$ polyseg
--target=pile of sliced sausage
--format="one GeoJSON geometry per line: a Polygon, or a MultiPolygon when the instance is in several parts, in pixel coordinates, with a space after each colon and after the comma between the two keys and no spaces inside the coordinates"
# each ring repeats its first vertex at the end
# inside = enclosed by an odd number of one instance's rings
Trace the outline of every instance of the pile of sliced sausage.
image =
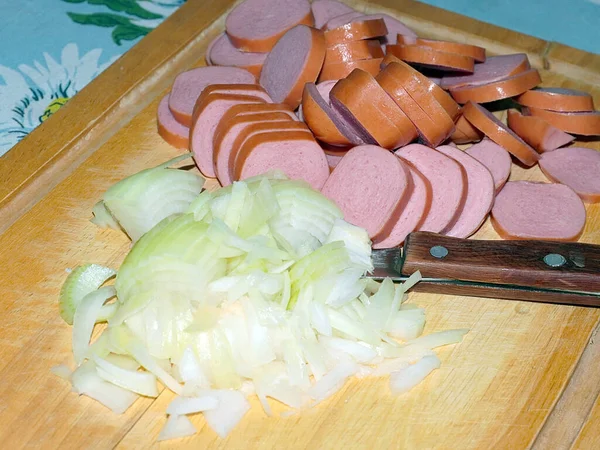
{"type": "Polygon", "coordinates": [[[190,149],[201,172],[225,185],[278,168],[294,179],[303,179],[337,203],[348,221],[367,229],[376,249],[400,246],[411,231],[424,230],[465,238],[475,233],[491,212],[493,226],[502,238],[574,240],[582,234],[587,216],[583,202],[600,202],[600,152],[591,149],[566,146],[576,138],[572,135],[600,136],[600,116],[589,93],[568,89],[538,87],[542,80],[524,53],[487,57],[484,47],[422,38],[387,13],[366,15],[334,0],[246,0],[234,8],[226,19],[226,31],[211,42],[206,55],[207,66],[181,73],[158,108],[158,134],[175,147],[190,149]],[[514,157],[516,163],[529,167],[538,164],[551,183],[508,181],[514,157]],[[489,110],[501,107],[500,100],[512,102],[505,125],[489,110]],[[476,143],[463,151],[455,145],[476,143]]]}

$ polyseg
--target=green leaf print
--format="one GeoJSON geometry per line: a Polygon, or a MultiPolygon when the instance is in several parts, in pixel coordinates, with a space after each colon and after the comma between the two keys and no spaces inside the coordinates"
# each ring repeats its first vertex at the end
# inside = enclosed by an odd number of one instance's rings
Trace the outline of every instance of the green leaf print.
{"type": "MultiPolygon", "coordinates": [[[[129,19],[115,14],[103,13],[83,14],[79,14],[68,12],[67,15],[75,22],[84,25],[93,25],[103,27],[115,27],[120,25],[124,26],[131,25],[129,19]]],[[[146,34],[149,30],[147,28],[146,34]]]]}
{"type": "Polygon", "coordinates": [[[138,1],[136,0],[63,0],[64,2],[71,3],[87,3],[91,5],[107,6],[111,10],[117,12],[123,12],[129,15],[144,19],[156,19],[162,17],[159,15],[151,12],[139,6],[138,1]]]}
{"type": "Polygon", "coordinates": [[[140,27],[132,24],[126,25],[119,25],[114,29],[112,33],[112,37],[114,41],[117,45],[121,45],[122,41],[127,41],[134,40],[138,38],[146,35],[150,30],[147,28],[140,27]]]}

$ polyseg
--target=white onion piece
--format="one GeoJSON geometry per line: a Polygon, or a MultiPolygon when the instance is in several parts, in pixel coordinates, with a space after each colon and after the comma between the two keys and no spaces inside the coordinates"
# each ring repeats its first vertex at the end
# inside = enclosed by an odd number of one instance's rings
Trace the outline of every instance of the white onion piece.
{"type": "Polygon", "coordinates": [[[225,438],[230,432],[241,420],[250,408],[250,404],[241,392],[234,390],[211,390],[206,392],[217,397],[219,401],[219,406],[215,409],[208,410],[204,412],[204,416],[207,423],[221,438],[225,438]]]}
{"type": "MultiPolygon", "coordinates": [[[[111,353],[103,357],[103,358],[113,364],[124,369],[131,370],[137,370],[141,365],[134,359],[128,356],[116,354],[115,353],[111,353]]],[[[107,335],[102,335],[105,336],[107,339],[107,335]]]]}
{"type": "Polygon", "coordinates": [[[376,350],[366,344],[360,342],[334,337],[320,336],[319,341],[323,343],[333,352],[337,353],[342,352],[352,357],[356,361],[360,363],[369,363],[378,355],[376,350]]]}
{"type": "Polygon", "coordinates": [[[58,364],[60,365],[54,366],[50,369],[53,374],[62,378],[66,380],[70,381],[72,373],[72,370],[67,366],[63,364],[58,364]]]}
{"type": "Polygon", "coordinates": [[[157,440],[162,441],[172,439],[185,437],[193,435],[198,431],[186,416],[171,415],[161,430],[157,440]]]}
{"type": "Polygon", "coordinates": [[[186,347],[177,365],[178,372],[182,381],[186,383],[192,381],[193,381],[198,385],[203,385],[208,388],[210,384],[193,349],[189,347],[186,347]]]}
{"type": "Polygon", "coordinates": [[[173,399],[167,408],[166,413],[172,415],[185,415],[214,409],[219,406],[219,399],[216,395],[209,393],[212,391],[206,391],[206,394],[194,397],[177,397],[173,399]]]}
{"type": "Polygon", "coordinates": [[[86,295],[78,305],[73,318],[72,345],[74,358],[77,364],[81,363],[88,352],[89,344],[96,321],[102,307],[105,302],[116,295],[116,291],[114,286],[105,286],[86,295]]]}
{"type": "Polygon", "coordinates": [[[357,372],[359,368],[357,364],[351,361],[345,361],[326,374],[323,378],[314,384],[308,391],[309,395],[319,403],[333,395],[341,389],[345,383],[346,379],[357,372]]]}
{"type": "Polygon", "coordinates": [[[322,303],[314,302],[309,306],[311,317],[311,322],[314,329],[319,333],[326,336],[332,336],[332,331],[331,324],[325,307],[322,303]]]}
{"type": "Polygon", "coordinates": [[[454,330],[449,330],[437,332],[424,336],[422,336],[406,343],[409,346],[413,346],[431,349],[461,342],[463,337],[470,330],[466,329],[456,329],[454,330]]]}
{"type": "Polygon", "coordinates": [[[133,404],[138,397],[138,395],[132,392],[105,381],[97,374],[95,363],[88,361],[79,366],[73,373],[71,378],[73,387],[77,393],[82,394],[94,399],[107,407],[117,414],[122,414],[133,404]]]}
{"type": "Polygon", "coordinates": [[[155,376],[151,373],[125,369],[113,364],[95,355],[94,354],[93,359],[96,364],[98,375],[104,380],[123,388],[141,395],[149,397],[157,397],[159,393],[157,386],[157,381],[155,376]]]}
{"type": "Polygon", "coordinates": [[[425,356],[414,364],[395,372],[390,375],[390,387],[393,394],[398,395],[409,391],[410,390],[422,381],[434,370],[439,368],[441,364],[439,358],[435,355],[425,356]]]}

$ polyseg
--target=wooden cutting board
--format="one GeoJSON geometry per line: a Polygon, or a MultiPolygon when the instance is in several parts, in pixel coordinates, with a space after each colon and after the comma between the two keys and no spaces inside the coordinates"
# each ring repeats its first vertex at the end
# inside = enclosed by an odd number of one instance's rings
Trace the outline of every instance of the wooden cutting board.
{"type": "MultiPolygon", "coordinates": [[[[179,154],[157,136],[155,118],[158,101],[179,71],[202,63],[207,44],[222,30],[224,15],[234,2],[222,0],[191,0],[119,60],[0,161],[0,304],[3,314],[0,341],[0,440],[3,448],[216,448],[241,449],[302,448],[366,448],[471,449],[570,448],[600,448],[600,407],[596,401],[600,380],[599,349],[589,340],[600,319],[599,310],[560,306],[412,293],[410,301],[427,309],[426,333],[449,328],[470,328],[462,344],[441,349],[442,367],[407,395],[391,397],[385,378],[349,382],[335,397],[313,409],[288,417],[267,417],[257,403],[226,440],[219,439],[198,415],[192,419],[200,432],[194,437],[155,445],[155,440],[166,419],[164,411],[173,395],[164,391],[157,400],[139,399],[127,413],[118,417],[91,399],[72,394],[67,383],[49,372],[52,366],[63,363],[72,366],[70,328],[58,316],[57,297],[68,269],[90,261],[118,268],[130,244],[120,232],[99,229],[89,222],[92,206],[113,182],[179,154]]],[[[382,11],[395,15],[424,36],[485,45],[492,53],[527,52],[533,64],[542,69],[545,84],[585,89],[600,101],[600,57],[492,26],[410,0],[375,0],[368,3],[349,2],[358,9],[369,12],[382,11]]],[[[600,205],[588,206],[588,221],[582,241],[600,243],[600,205]]],[[[538,169],[514,169],[512,179],[544,180],[538,169]]],[[[488,222],[475,237],[497,238],[488,222]]],[[[582,144],[600,149],[598,140],[582,144]]]]}

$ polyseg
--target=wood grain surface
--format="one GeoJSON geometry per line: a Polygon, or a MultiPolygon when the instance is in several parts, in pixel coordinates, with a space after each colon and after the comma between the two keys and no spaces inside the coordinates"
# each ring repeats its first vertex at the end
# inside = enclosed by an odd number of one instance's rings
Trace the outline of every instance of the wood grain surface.
{"type": "MultiPolygon", "coordinates": [[[[173,394],[164,390],[156,400],[140,399],[124,414],[119,417],[91,399],[71,393],[68,383],[50,373],[51,367],[62,363],[72,366],[70,327],[59,318],[57,298],[68,269],[90,261],[118,268],[131,244],[120,232],[99,229],[89,222],[92,206],[113,182],[179,154],[157,136],[155,116],[159,98],[180,68],[200,63],[209,40],[218,32],[218,26],[203,31],[212,22],[220,24],[232,1],[191,1],[150,36],[166,41],[162,63],[167,66],[185,52],[185,62],[173,63],[177,69],[152,72],[153,68],[106,72],[104,79],[98,78],[79,99],[103,93],[102,86],[123,76],[122,92],[130,92],[118,118],[102,119],[118,100],[82,108],[77,98],[16,148],[28,155],[57,142],[49,158],[20,166],[19,153],[0,163],[3,202],[0,211],[5,230],[0,235],[0,303],[4,319],[0,334],[0,440],[3,448],[179,448],[270,449],[274,448],[371,449],[519,449],[533,446],[545,423],[552,423],[556,403],[575,413],[554,423],[556,435],[566,436],[544,448],[597,448],[600,432],[600,405],[589,402],[586,412],[562,393],[578,392],[579,385],[568,385],[574,372],[599,378],[600,370],[589,343],[600,317],[598,309],[414,293],[409,300],[427,309],[426,333],[451,328],[470,328],[462,344],[441,349],[442,366],[410,393],[397,397],[390,396],[386,379],[353,380],[336,396],[313,409],[288,417],[267,417],[257,403],[226,440],[219,439],[198,414],[192,418],[200,433],[192,437],[159,444],[155,441],[166,420],[164,411],[173,394]],[[196,27],[184,44],[174,37],[173,20],[180,27],[196,27]],[[105,121],[104,131],[95,133],[78,114],[84,114],[87,119],[105,121]],[[133,89],[141,84],[151,83],[152,89],[133,89]],[[74,154],[66,159],[58,157],[66,152],[74,154]],[[36,184],[38,173],[47,175],[36,184]],[[28,183],[35,186],[34,190],[22,188],[28,183]]],[[[443,37],[485,45],[496,53],[527,51],[535,65],[553,68],[552,59],[547,61],[548,43],[407,0],[378,0],[356,6],[366,11],[384,10],[401,18],[425,37],[443,37]]],[[[579,60],[566,60],[559,71],[543,70],[544,84],[589,90],[600,105],[600,89],[593,86],[596,75],[579,60]]],[[[600,205],[588,206],[588,220],[581,242],[600,243],[600,205]]],[[[525,169],[515,166],[511,179],[544,180],[539,168],[525,169]]],[[[588,376],[573,377],[595,399],[600,383],[587,383],[588,376]]],[[[475,237],[498,239],[488,221],[475,237]]],[[[139,45],[127,53],[141,64],[146,56],[139,45]]],[[[597,141],[586,141],[583,145],[600,148],[597,141]]],[[[274,404],[276,414],[283,409],[274,404]]]]}

